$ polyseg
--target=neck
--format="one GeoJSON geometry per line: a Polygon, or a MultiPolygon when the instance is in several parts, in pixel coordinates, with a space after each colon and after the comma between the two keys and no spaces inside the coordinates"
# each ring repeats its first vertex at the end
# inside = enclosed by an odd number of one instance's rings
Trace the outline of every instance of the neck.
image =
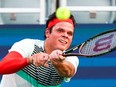
{"type": "Polygon", "coordinates": [[[50,46],[46,40],[45,40],[44,44],[44,48],[46,53],[49,54],[53,51],[51,46],[50,46]]]}

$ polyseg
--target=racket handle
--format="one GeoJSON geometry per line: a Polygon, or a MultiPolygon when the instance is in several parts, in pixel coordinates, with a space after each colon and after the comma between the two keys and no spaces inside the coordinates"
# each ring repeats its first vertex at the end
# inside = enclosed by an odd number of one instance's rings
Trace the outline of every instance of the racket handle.
{"type": "Polygon", "coordinates": [[[84,56],[81,54],[73,53],[69,53],[65,54],[65,53],[61,55],[66,56],[84,56]]]}
{"type": "Polygon", "coordinates": [[[96,56],[94,55],[88,55],[76,53],[69,53],[67,54],[62,54],[62,55],[67,57],[68,56],[80,56],[89,57],[96,56]]]}

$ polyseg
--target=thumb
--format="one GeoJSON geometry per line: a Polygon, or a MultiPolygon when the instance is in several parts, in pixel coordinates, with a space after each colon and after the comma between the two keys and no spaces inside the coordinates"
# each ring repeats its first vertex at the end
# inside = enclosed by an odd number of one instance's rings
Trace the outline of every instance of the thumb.
{"type": "Polygon", "coordinates": [[[49,67],[49,66],[46,62],[44,65],[45,67],[49,67]]]}

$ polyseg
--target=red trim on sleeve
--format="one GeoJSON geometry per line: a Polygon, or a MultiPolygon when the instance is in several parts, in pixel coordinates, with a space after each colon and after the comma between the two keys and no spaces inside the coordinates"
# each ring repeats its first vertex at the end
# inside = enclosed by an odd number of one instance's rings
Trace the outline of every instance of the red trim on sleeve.
{"type": "Polygon", "coordinates": [[[6,55],[0,62],[0,74],[9,74],[14,73],[20,70],[26,66],[28,65],[27,58],[23,58],[21,54],[17,52],[13,51],[12,51],[6,55]]]}

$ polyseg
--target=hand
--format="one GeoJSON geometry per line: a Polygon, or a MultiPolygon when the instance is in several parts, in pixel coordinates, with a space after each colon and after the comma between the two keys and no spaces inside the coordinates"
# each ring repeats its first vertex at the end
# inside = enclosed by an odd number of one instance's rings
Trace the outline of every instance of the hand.
{"type": "Polygon", "coordinates": [[[29,62],[35,65],[36,66],[43,66],[48,67],[48,64],[46,62],[48,61],[49,57],[49,55],[45,53],[41,52],[39,53],[32,55],[34,56],[29,57],[29,62]]]}
{"type": "Polygon", "coordinates": [[[63,52],[60,50],[55,50],[49,55],[49,59],[55,61],[62,61],[66,58],[63,56],[62,55],[63,52]]]}

